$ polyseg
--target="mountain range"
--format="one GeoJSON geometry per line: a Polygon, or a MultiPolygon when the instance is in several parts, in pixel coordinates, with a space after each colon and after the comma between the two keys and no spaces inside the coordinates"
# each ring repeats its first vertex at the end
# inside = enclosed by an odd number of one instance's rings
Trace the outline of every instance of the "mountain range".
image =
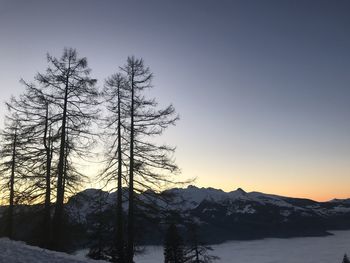
{"type": "MultiPolygon", "coordinates": [[[[219,243],[229,240],[243,240],[276,237],[284,238],[302,236],[317,236],[330,235],[329,231],[333,230],[350,229],[350,199],[336,199],[326,202],[319,202],[308,199],[287,197],[257,192],[246,192],[239,188],[235,191],[227,192],[212,188],[200,188],[193,185],[186,188],[175,188],[167,190],[159,194],[149,191],[137,195],[136,224],[135,222],[138,244],[162,244],[165,230],[169,223],[177,223],[182,234],[186,238],[188,226],[195,224],[197,228],[200,240],[209,244],[219,243]]],[[[108,192],[98,189],[87,189],[69,198],[65,206],[66,223],[67,249],[75,250],[79,248],[86,247],[97,239],[113,240],[113,230],[116,220],[116,192],[108,192]],[[73,241],[73,245],[67,243],[73,241]]],[[[15,238],[36,244],[35,234],[41,227],[42,209],[41,205],[29,206],[16,206],[15,226],[16,224],[15,238]]],[[[5,211],[7,207],[0,207],[0,226],[5,211]]],[[[127,203],[125,200],[123,206],[125,218],[127,213],[127,203]]],[[[123,195],[127,197],[127,189],[123,189],[123,195]]]]}
{"type": "MultiPolygon", "coordinates": [[[[271,237],[320,236],[329,234],[328,230],[350,229],[350,199],[336,199],[326,202],[319,202],[308,199],[287,197],[257,192],[246,192],[240,188],[234,191],[228,192],[212,188],[199,188],[195,186],[189,186],[185,188],[175,188],[164,191],[160,196],[149,191],[138,195],[138,199],[142,205],[139,206],[139,223],[141,231],[146,238],[142,242],[158,244],[162,238],[162,231],[168,222],[176,221],[180,226],[184,226],[190,222],[194,223],[198,226],[201,237],[206,243],[217,243],[229,240],[253,239],[271,237]],[[162,196],[172,197],[170,201],[162,196]]],[[[116,192],[109,193],[98,189],[87,189],[70,198],[66,206],[66,210],[72,223],[88,227],[90,218],[95,218],[98,211],[110,214],[115,210],[116,192]],[[105,200],[99,202],[95,200],[105,200]]],[[[126,202],[123,210],[127,210],[126,202]]],[[[185,233],[187,229],[183,228],[185,233]]]]}

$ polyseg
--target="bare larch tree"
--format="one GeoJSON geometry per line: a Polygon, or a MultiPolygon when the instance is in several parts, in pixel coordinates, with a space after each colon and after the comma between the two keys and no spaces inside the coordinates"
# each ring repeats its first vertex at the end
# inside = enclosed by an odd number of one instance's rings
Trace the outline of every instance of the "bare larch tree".
{"type": "Polygon", "coordinates": [[[151,82],[153,76],[149,68],[145,66],[143,60],[132,57],[128,57],[126,65],[121,68],[122,72],[126,75],[126,83],[129,93],[129,100],[128,107],[129,120],[126,126],[128,133],[127,137],[129,145],[129,161],[128,165],[129,169],[128,186],[128,222],[127,229],[128,233],[127,240],[127,263],[133,263],[135,245],[134,240],[135,235],[134,231],[135,211],[135,192],[143,192],[149,189],[157,191],[161,190],[164,185],[171,182],[169,174],[177,172],[178,168],[171,156],[175,149],[166,145],[158,145],[153,138],[162,134],[165,129],[171,125],[174,125],[178,118],[172,105],[169,106],[164,109],[157,109],[158,103],[153,99],[146,98],[146,91],[152,87],[151,82]]]}
{"type": "Polygon", "coordinates": [[[19,116],[15,113],[9,110],[9,114],[5,117],[5,125],[1,133],[2,146],[0,150],[1,161],[0,165],[1,183],[1,191],[2,193],[8,201],[8,205],[5,216],[4,229],[4,235],[9,238],[13,238],[14,230],[14,212],[15,204],[17,204],[19,196],[16,194],[21,192],[21,187],[24,185],[22,180],[25,176],[22,169],[24,160],[23,155],[23,146],[25,143],[25,139],[21,130],[21,124],[19,120],[19,116]]]}
{"type": "Polygon", "coordinates": [[[52,106],[55,110],[56,119],[58,123],[59,141],[56,195],[56,201],[53,219],[53,231],[52,244],[53,248],[59,249],[61,241],[63,211],[65,195],[65,187],[69,184],[67,174],[69,170],[76,172],[74,177],[80,175],[73,166],[74,162],[70,156],[82,157],[86,154],[88,147],[92,142],[92,134],[91,129],[92,123],[98,116],[98,92],[95,87],[96,79],[90,78],[90,70],[87,65],[87,58],[78,58],[76,50],[71,48],[65,48],[62,57],[59,59],[47,54],[48,68],[44,74],[39,73],[35,78],[41,84],[43,94],[52,102],[52,106]],[[69,138],[66,134],[69,133],[69,138]]]}
{"type": "Polygon", "coordinates": [[[105,160],[106,164],[101,174],[102,178],[107,184],[109,188],[115,189],[114,182],[117,181],[117,215],[116,230],[115,249],[112,251],[113,255],[111,255],[114,262],[125,262],[124,255],[124,234],[123,219],[122,194],[123,180],[126,176],[123,172],[123,166],[125,166],[126,152],[127,146],[123,137],[125,134],[126,116],[127,118],[126,110],[128,101],[127,99],[128,92],[125,79],[119,72],[111,76],[106,80],[103,95],[105,105],[107,113],[104,119],[104,132],[107,138],[108,147],[105,156],[106,156],[105,160]]]}
{"type": "Polygon", "coordinates": [[[22,192],[23,200],[27,203],[35,203],[44,201],[43,218],[42,222],[41,246],[47,247],[50,239],[51,229],[51,209],[52,187],[53,179],[51,175],[52,173],[53,147],[54,139],[52,126],[54,122],[50,108],[50,102],[37,87],[22,80],[21,81],[25,86],[25,92],[16,98],[12,97],[11,101],[6,105],[20,116],[21,120],[21,131],[27,138],[25,148],[26,163],[22,169],[25,169],[27,182],[25,188],[22,192]]]}

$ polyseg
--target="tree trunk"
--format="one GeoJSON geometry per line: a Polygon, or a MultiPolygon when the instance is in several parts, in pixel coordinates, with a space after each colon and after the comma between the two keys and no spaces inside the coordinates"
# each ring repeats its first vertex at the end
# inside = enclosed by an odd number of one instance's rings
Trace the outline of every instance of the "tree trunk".
{"type": "Polygon", "coordinates": [[[117,208],[117,246],[118,260],[120,263],[124,263],[124,247],[123,226],[123,218],[122,197],[122,159],[121,138],[121,117],[120,108],[121,110],[120,103],[120,87],[118,87],[118,175],[117,208]]]}
{"type": "Polygon", "coordinates": [[[60,146],[60,150],[58,166],[57,183],[57,193],[55,211],[53,221],[53,242],[54,248],[58,249],[61,243],[62,233],[62,220],[63,214],[64,192],[64,187],[63,183],[65,160],[66,138],[66,128],[67,114],[68,94],[68,90],[69,82],[68,84],[69,75],[69,71],[67,74],[66,80],[65,93],[63,111],[61,130],[60,146]]]}
{"type": "Polygon", "coordinates": [[[196,242],[195,247],[195,251],[196,259],[196,263],[200,263],[199,256],[198,246],[196,242]]]}
{"type": "MultiPolygon", "coordinates": [[[[63,181],[62,184],[62,191],[64,194],[65,190],[65,189],[67,181],[67,177],[68,161],[68,144],[66,147],[66,153],[64,163],[63,181]]],[[[68,132],[67,134],[67,143],[68,141],[68,132]]]]}
{"type": "Polygon", "coordinates": [[[17,136],[17,130],[15,130],[13,145],[12,152],[12,161],[11,168],[10,187],[10,195],[8,211],[7,218],[6,234],[9,239],[13,238],[13,220],[14,200],[14,186],[15,170],[16,156],[17,136]]]}
{"type": "Polygon", "coordinates": [[[131,113],[130,142],[130,152],[129,185],[129,196],[128,221],[128,246],[127,251],[128,259],[128,263],[133,263],[134,249],[134,184],[134,173],[133,175],[134,169],[134,76],[133,67],[132,65],[131,88],[131,113]]]}
{"type": "Polygon", "coordinates": [[[46,172],[45,181],[46,185],[45,194],[44,210],[43,237],[43,246],[46,247],[48,246],[51,238],[51,161],[52,157],[51,148],[51,129],[49,128],[48,111],[48,104],[46,104],[46,110],[44,134],[43,141],[45,149],[46,157],[46,172]]]}

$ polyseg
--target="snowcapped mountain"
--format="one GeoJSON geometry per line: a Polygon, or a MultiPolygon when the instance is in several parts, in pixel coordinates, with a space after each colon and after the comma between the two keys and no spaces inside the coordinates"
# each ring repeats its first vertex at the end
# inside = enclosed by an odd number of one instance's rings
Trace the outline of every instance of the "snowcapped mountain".
{"type": "Polygon", "coordinates": [[[198,206],[201,202],[205,201],[214,202],[226,202],[228,201],[233,202],[237,201],[248,202],[255,202],[261,204],[261,205],[268,204],[274,205],[282,207],[291,207],[292,205],[285,200],[286,198],[284,197],[256,192],[247,193],[243,189],[239,188],[237,190],[229,192],[212,188],[200,188],[191,185],[186,188],[177,188],[169,190],[168,191],[174,194],[179,202],[181,199],[184,203],[183,209],[192,209],[198,206]]]}
{"type": "MultiPolygon", "coordinates": [[[[167,222],[175,221],[184,228],[190,222],[195,222],[199,227],[199,232],[205,242],[214,243],[235,239],[252,239],[268,237],[283,237],[327,235],[329,230],[350,229],[350,199],[341,200],[337,199],[326,202],[318,202],[307,199],[286,197],[256,192],[246,192],[240,188],[230,192],[225,192],[221,190],[212,188],[200,188],[193,185],[186,188],[174,188],[159,194],[150,191],[137,195],[137,226],[142,234],[138,236],[140,243],[156,244],[162,242],[163,232],[167,222]]],[[[98,189],[87,189],[69,198],[65,206],[66,215],[68,220],[73,227],[68,232],[76,237],[83,238],[73,246],[79,247],[81,243],[86,245],[99,223],[107,227],[107,234],[113,235],[112,229],[115,222],[116,192],[109,193],[98,189]]],[[[25,221],[28,216],[24,215],[17,221],[19,226],[23,224],[22,229],[29,231],[31,222],[25,221]]],[[[127,189],[123,189],[124,203],[124,211],[127,212],[127,189]]],[[[30,209],[26,207],[26,213],[30,213],[30,209]]],[[[24,236],[18,239],[26,240],[24,236]]],[[[0,206],[0,220],[2,211],[0,206]]],[[[34,216],[33,212],[30,216],[34,216]]]]}
{"type": "MultiPolygon", "coordinates": [[[[176,188],[167,191],[174,194],[176,203],[180,204],[177,208],[183,211],[197,209],[204,206],[203,203],[207,204],[224,206],[228,209],[227,214],[229,215],[237,213],[239,214],[246,213],[250,214],[259,213],[262,207],[269,208],[273,208],[279,210],[280,214],[287,218],[292,214],[298,212],[305,216],[317,215],[324,216],[330,216],[350,213],[350,199],[337,199],[327,202],[317,202],[309,199],[293,198],[257,192],[245,192],[242,188],[229,192],[224,192],[224,191],[212,188],[199,188],[195,186],[189,186],[186,188],[176,188]]],[[[176,204],[172,206],[176,209],[176,204]]]]}
{"type": "MultiPolygon", "coordinates": [[[[171,202],[167,202],[158,195],[151,192],[138,195],[138,199],[144,204],[157,207],[155,214],[143,211],[144,207],[140,205],[139,212],[144,223],[154,235],[153,227],[159,231],[159,224],[164,223],[176,214],[178,215],[177,220],[184,225],[190,221],[195,222],[201,227],[202,235],[211,242],[219,242],[231,239],[250,239],[266,237],[281,237],[327,235],[329,230],[350,228],[350,199],[342,200],[334,200],[327,202],[317,202],[309,199],[293,198],[257,192],[245,192],[242,188],[229,192],[225,192],[221,190],[212,188],[199,188],[195,186],[189,186],[185,188],[175,188],[165,191],[161,195],[172,196],[171,202]],[[145,219],[148,213],[149,218],[155,219],[155,223],[145,219]]],[[[92,215],[102,211],[106,212],[115,209],[116,193],[109,193],[94,189],[88,189],[71,198],[65,208],[72,221],[78,224],[87,224],[88,220],[92,215]]],[[[160,234],[156,237],[151,235],[151,239],[159,239],[160,234]]],[[[124,210],[128,210],[125,201],[124,210]]]]}
{"type": "MultiPolygon", "coordinates": [[[[197,210],[208,205],[225,207],[227,211],[227,215],[240,214],[253,214],[258,213],[263,208],[269,208],[274,210],[278,210],[283,217],[287,218],[294,213],[300,213],[305,216],[317,215],[325,217],[350,213],[350,199],[334,199],[328,202],[319,202],[308,199],[287,197],[257,192],[245,192],[242,188],[229,192],[224,192],[223,190],[211,188],[201,188],[191,185],[186,188],[174,188],[163,192],[166,194],[172,196],[171,202],[166,202],[162,199],[157,200],[157,195],[153,193],[146,198],[146,194],[137,195],[139,199],[145,202],[152,200],[152,203],[160,206],[164,209],[173,210],[179,210],[182,212],[188,212],[192,210],[197,210]]],[[[76,214],[79,219],[98,210],[105,210],[115,206],[116,200],[116,192],[109,193],[99,189],[87,189],[70,198],[66,206],[66,210],[73,215],[76,214]]],[[[124,189],[123,196],[127,196],[127,189],[124,189]]],[[[125,209],[127,209],[127,202],[124,201],[125,209]]],[[[207,208],[204,213],[208,212],[207,208]]]]}

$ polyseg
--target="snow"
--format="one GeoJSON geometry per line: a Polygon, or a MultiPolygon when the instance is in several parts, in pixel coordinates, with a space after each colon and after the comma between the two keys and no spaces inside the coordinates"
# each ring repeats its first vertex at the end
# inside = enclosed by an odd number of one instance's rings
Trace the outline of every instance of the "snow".
{"type": "MultiPolygon", "coordinates": [[[[350,254],[350,248],[347,243],[350,239],[350,231],[335,231],[334,235],[325,237],[309,237],[284,239],[272,238],[249,241],[232,241],[217,245],[212,246],[213,249],[212,254],[220,257],[217,263],[243,262],[256,263],[277,263],[281,262],[288,263],[318,263],[341,262],[344,253],[350,254]]],[[[0,239],[0,263],[81,263],[106,262],[104,261],[96,261],[83,258],[84,253],[79,257],[59,252],[55,252],[27,245],[22,242],[14,241],[7,239],[0,239]]],[[[135,263],[159,263],[163,262],[163,250],[161,246],[148,246],[145,253],[135,256],[135,263]]]]}
{"type": "Polygon", "coordinates": [[[182,210],[192,209],[198,206],[202,201],[207,200],[211,201],[216,202],[223,200],[227,198],[227,193],[221,190],[219,190],[212,188],[200,188],[193,186],[188,186],[187,189],[179,188],[171,189],[170,191],[175,194],[176,194],[177,198],[176,202],[181,203],[182,210]],[[182,201],[186,201],[183,204],[182,201]]]}
{"type": "MultiPolygon", "coordinates": [[[[350,254],[349,239],[350,241],[350,231],[335,231],[334,235],[325,237],[315,237],[293,238],[285,239],[271,238],[259,240],[247,241],[234,241],[212,246],[213,249],[212,254],[221,257],[216,263],[229,263],[233,262],[244,263],[278,263],[282,262],[287,263],[320,263],[341,262],[343,257],[344,253],[350,254]]],[[[162,247],[156,246],[150,246],[144,255],[140,255],[136,257],[136,263],[160,263],[164,261],[162,247]]]]}
{"type": "Polygon", "coordinates": [[[0,238],[0,263],[62,263],[81,263],[106,262],[104,261],[99,261],[91,260],[81,257],[75,256],[60,252],[55,252],[32,246],[26,245],[25,243],[17,241],[13,241],[5,238],[0,238]]]}
{"type": "Polygon", "coordinates": [[[337,213],[346,213],[350,212],[350,208],[348,207],[340,206],[336,206],[338,207],[334,207],[334,208],[330,210],[337,213]]]}
{"type": "Polygon", "coordinates": [[[279,212],[281,213],[280,214],[285,217],[289,217],[287,216],[291,215],[291,211],[289,210],[283,210],[279,212]]]}
{"type": "Polygon", "coordinates": [[[289,207],[287,208],[294,207],[294,206],[289,203],[285,201],[284,201],[282,197],[276,195],[266,194],[258,192],[253,192],[249,193],[250,196],[259,200],[260,202],[269,204],[281,207],[289,207]]]}
{"type": "Polygon", "coordinates": [[[242,209],[237,209],[238,214],[239,213],[248,214],[253,214],[257,211],[255,209],[250,206],[252,205],[248,205],[246,206],[242,209]]]}
{"type": "Polygon", "coordinates": [[[256,213],[256,210],[249,204],[241,208],[238,206],[228,207],[227,210],[226,215],[229,216],[236,213],[247,214],[252,214],[256,213]]]}
{"type": "Polygon", "coordinates": [[[202,213],[210,213],[214,211],[217,211],[217,209],[213,208],[206,208],[202,210],[202,213]]]}
{"type": "Polygon", "coordinates": [[[65,208],[71,218],[73,218],[76,222],[81,223],[86,223],[86,215],[93,212],[97,210],[97,200],[103,202],[102,209],[103,210],[107,209],[108,203],[109,193],[98,189],[86,189],[77,195],[70,199],[68,203],[65,208]]]}
{"type": "Polygon", "coordinates": [[[348,199],[333,199],[329,202],[337,203],[341,202],[339,203],[345,203],[350,204],[350,198],[346,198],[348,199]]]}
{"type": "MultiPolygon", "coordinates": [[[[224,192],[224,191],[212,188],[199,188],[191,185],[186,188],[177,188],[169,190],[173,193],[177,195],[177,202],[181,204],[180,210],[184,210],[193,209],[197,207],[199,204],[205,200],[217,203],[221,203],[227,201],[235,201],[239,200],[244,202],[250,201],[261,202],[253,196],[249,196],[251,195],[240,188],[237,189],[237,190],[229,192],[224,192]]],[[[246,211],[250,213],[253,211],[249,210],[250,211],[246,211]]]]}
{"type": "MultiPolygon", "coordinates": [[[[293,208],[297,210],[305,210],[304,208],[296,206],[287,202],[284,197],[276,195],[267,194],[258,192],[246,192],[240,188],[236,190],[229,192],[224,192],[224,191],[212,188],[199,188],[195,186],[189,186],[186,188],[177,188],[170,190],[177,195],[177,202],[181,204],[180,210],[195,209],[199,204],[205,200],[214,202],[218,203],[239,201],[246,202],[253,202],[258,203],[262,205],[270,204],[271,205],[288,208],[293,208]],[[182,200],[185,203],[181,203],[182,200]]],[[[245,211],[241,211],[239,212],[254,213],[253,209],[248,209],[245,211]]]]}
{"type": "MultiPolygon", "coordinates": [[[[255,207],[260,206],[273,206],[278,207],[282,210],[281,215],[287,217],[293,211],[297,211],[308,216],[312,214],[317,214],[321,216],[327,216],[337,214],[350,213],[350,199],[334,199],[328,204],[334,204],[333,208],[325,207],[320,203],[310,201],[308,205],[303,205],[303,202],[298,203],[286,197],[258,192],[245,192],[242,188],[229,192],[225,192],[219,189],[199,187],[190,185],[186,188],[175,188],[167,190],[168,193],[173,194],[175,197],[172,203],[165,202],[151,195],[139,195],[139,198],[145,202],[151,202],[167,210],[179,211],[185,213],[198,207],[204,201],[206,201],[228,207],[227,216],[235,213],[248,214],[253,214],[257,212],[255,207]],[[288,210],[290,212],[282,212],[288,210]]],[[[67,211],[72,219],[76,222],[81,223],[86,223],[86,216],[91,213],[95,212],[96,208],[96,200],[101,199],[104,201],[102,210],[109,209],[116,203],[116,192],[109,193],[96,189],[87,189],[77,195],[69,201],[66,207],[67,211]]],[[[209,211],[207,207],[202,213],[208,213],[209,211]]],[[[127,209],[127,204],[123,203],[124,208],[127,209]]]]}

